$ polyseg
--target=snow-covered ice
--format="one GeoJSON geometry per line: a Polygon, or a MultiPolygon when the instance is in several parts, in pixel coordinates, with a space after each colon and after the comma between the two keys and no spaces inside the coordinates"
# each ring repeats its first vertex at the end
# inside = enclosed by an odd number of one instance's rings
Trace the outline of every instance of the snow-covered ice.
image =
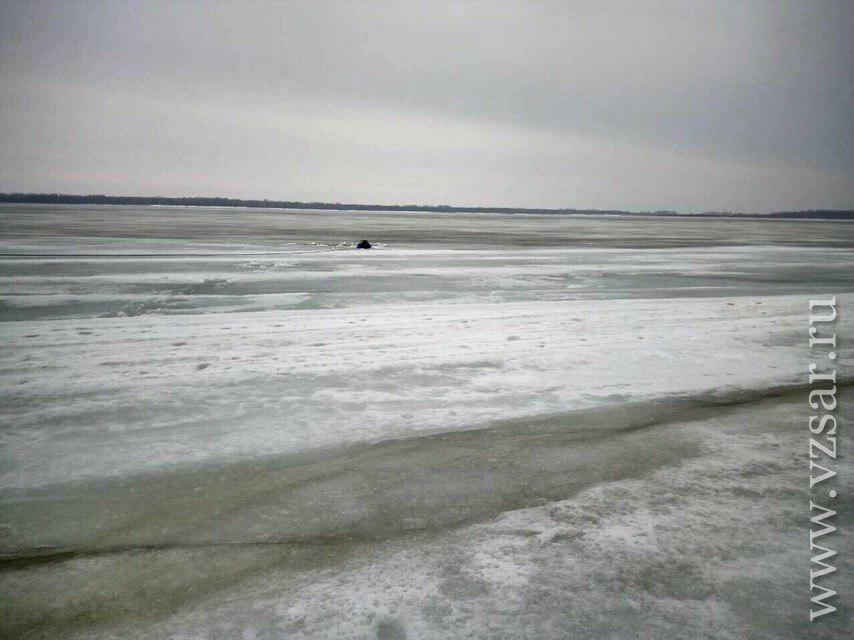
{"type": "MultiPolygon", "coordinates": [[[[799,389],[806,380],[808,299],[835,294],[841,310],[854,304],[852,237],[847,223],[817,222],[258,211],[248,210],[19,206],[0,210],[0,368],[3,372],[0,480],[4,632],[42,637],[548,638],[831,637],[839,628],[806,628],[788,610],[803,605],[796,586],[807,570],[800,551],[806,495],[799,389]],[[363,236],[376,243],[370,252],[349,248],[363,236]]],[[[843,341],[837,349],[842,380],[853,351],[843,341]]],[[[842,312],[834,329],[850,336],[851,315],[842,312]]]]}

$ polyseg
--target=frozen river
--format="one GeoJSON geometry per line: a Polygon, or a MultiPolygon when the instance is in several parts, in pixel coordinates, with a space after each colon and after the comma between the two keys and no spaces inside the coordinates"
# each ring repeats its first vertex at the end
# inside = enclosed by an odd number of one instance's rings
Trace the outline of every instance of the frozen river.
{"type": "MultiPolygon", "coordinates": [[[[850,337],[854,302],[854,227],[846,222],[151,208],[6,206],[0,209],[0,516],[0,632],[12,637],[115,638],[801,638],[841,638],[845,623],[805,626],[804,578],[808,575],[805,399],[808,299],[836,295],[840,310],[835,332],[850,337]],[[369,252],[350,248],[363,237],[376,244],[369,252]]],[[[838,347],[841,380],[854,353],[843,340],[838,347]]],[[[854,596],[850,570],[839,592],[854,596]]]]}

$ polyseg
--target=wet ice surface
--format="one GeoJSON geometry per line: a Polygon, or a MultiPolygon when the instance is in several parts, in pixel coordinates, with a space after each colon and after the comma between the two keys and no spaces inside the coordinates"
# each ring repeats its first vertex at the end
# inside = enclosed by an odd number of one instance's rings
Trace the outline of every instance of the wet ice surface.
{"type": "MultiPolygon", "coordinates": [[[[853,303],[851,233],[846,223],[712,220],[672,220],[164,209],[6,207],[0,213],[0,364],[2,368],[2,520],[4,628],[10,633],[40,637],[182,637],[767,638],[836,637],[842,627],[804,629],[806,557],[805,404],[791,385],[805,383],[807,299],[835,294],[842,310],[853,303]],[[344,246],[365,236],[378,248],[363,253],[344,246]]],[[[850,336],[848,315],[841,312],[835,331],[850,336]]],[[[843,342],[838,350],[841,375],[851,352],[843,342]]]]}

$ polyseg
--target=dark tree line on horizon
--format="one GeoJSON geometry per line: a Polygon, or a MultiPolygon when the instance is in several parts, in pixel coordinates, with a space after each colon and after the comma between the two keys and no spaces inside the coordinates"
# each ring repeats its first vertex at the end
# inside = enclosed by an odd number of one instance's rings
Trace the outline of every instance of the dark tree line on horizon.
{"type": "Polygon", "coordinates": [[[759,214],[723,211],[719,212],[685,213],[673,211],[634,211],[561,208],[484,207],[437,205],[392,205],[289,201],[208,197],[114,196],[98,194],[85,195],[22,193],[0,193],[0,203],[90,205],[181,206],[261,208],[354,211],[366,211],[460,213],[479,213],[569,215],[624,215],[670,217],[794,218],[850,220],[854,218],[854,210],[831,210],[825,209],[771,212],[759,214]]]}

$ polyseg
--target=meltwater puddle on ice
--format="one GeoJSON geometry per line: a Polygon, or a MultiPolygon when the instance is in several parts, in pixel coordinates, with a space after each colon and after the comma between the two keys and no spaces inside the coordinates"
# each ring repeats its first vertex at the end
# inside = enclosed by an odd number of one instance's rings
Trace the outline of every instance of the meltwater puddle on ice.
{"type": "Polygon", "coordinates": [[[484,428],[363,444],[300,456],[212,464],[116,479],[102,479],[7,494],[0,505],[5,526],[0,543],[0,571],[83,556],[99,556],[136,550],[162,550],[222,545],[318,544],[351,540],[384,539],[407,532],[433,530],[481,520],[505,511],[563,499],[585,487],[608,481],[637,476],[700,453],[698,445],[670,428],[659,438],[649,429],[664,428],[669,422],[704,418],[733,406],[800,392],[800,387],[784,386],[755,390],[739,390],[645,401],[492,424],[484,428]]]}

